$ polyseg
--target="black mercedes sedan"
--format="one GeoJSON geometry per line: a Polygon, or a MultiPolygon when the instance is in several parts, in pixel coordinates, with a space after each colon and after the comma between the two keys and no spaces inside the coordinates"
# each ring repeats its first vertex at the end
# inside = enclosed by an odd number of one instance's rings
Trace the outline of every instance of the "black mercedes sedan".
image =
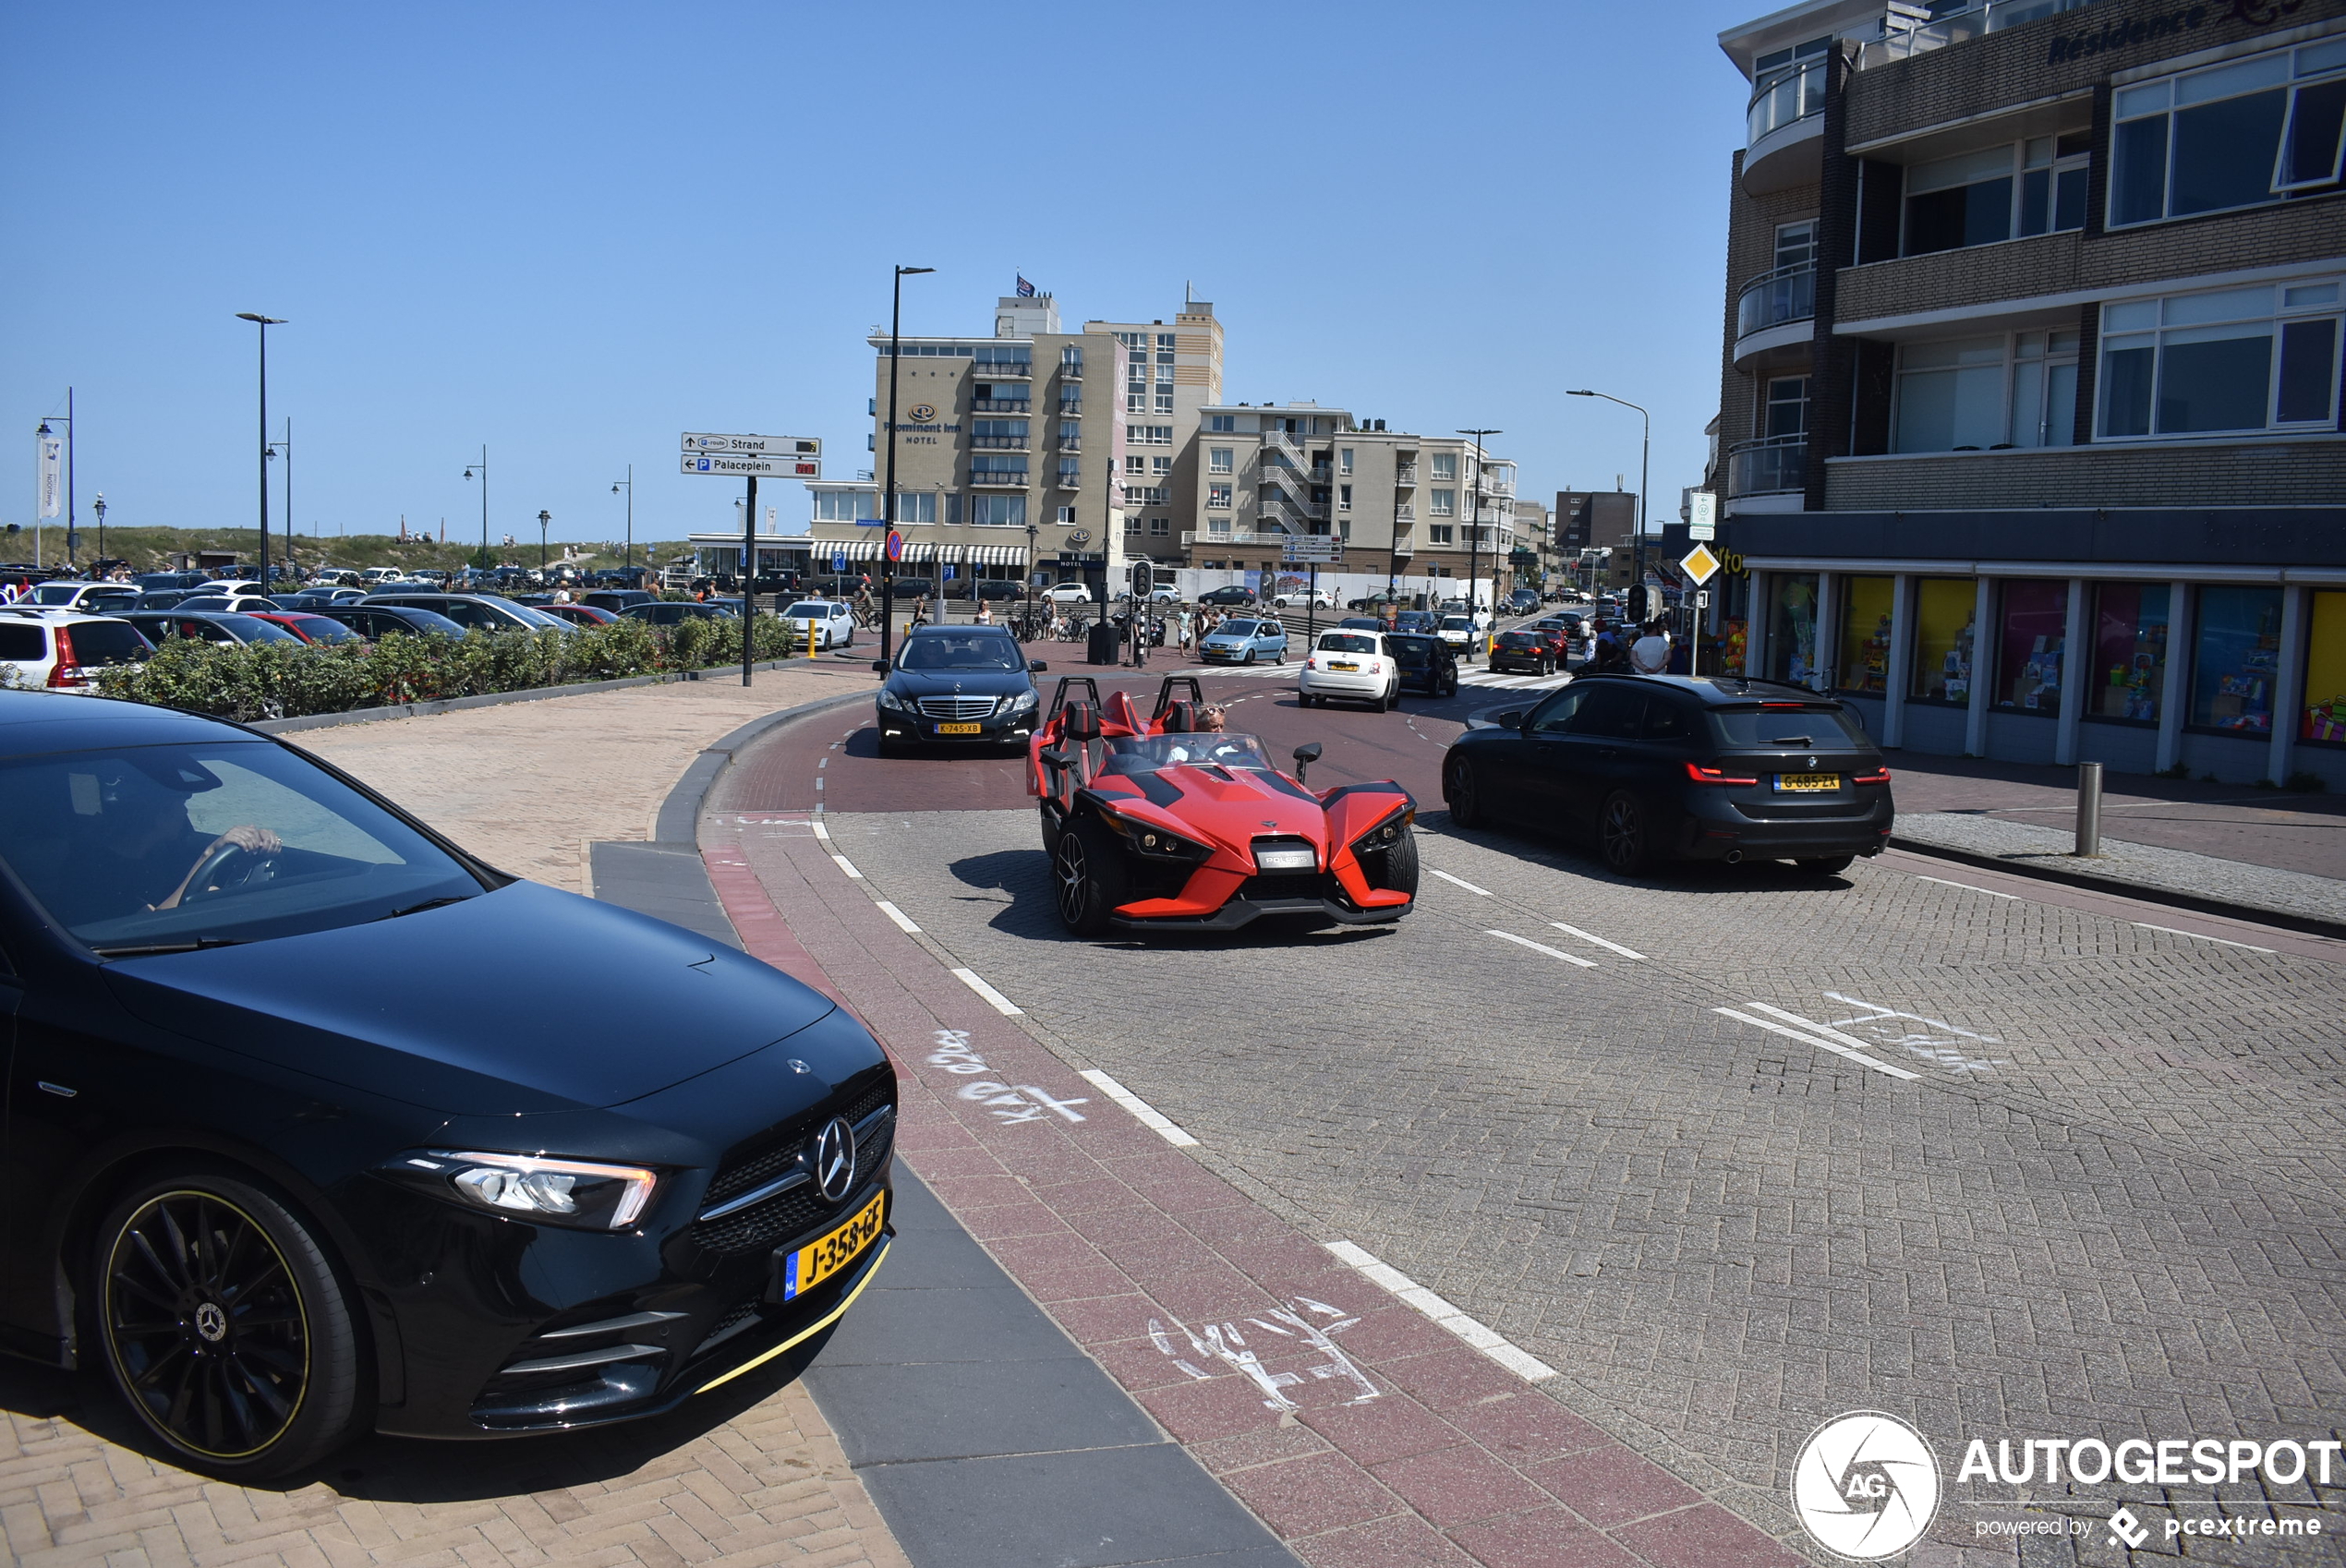
{"type": "Polygon", "coordinates": [[[1007,627],[964,624],[913,627],[903,634],[892,660],[875,660],[872,669],[887,677],[875,700],[879,752],[886,756],[916,742],[1025,747],[1038,719],[1039,698],[1031,676],[1047,669],[1043,661],[1030,661],[1007,627]]]}
{"type": "Polygon", "coordinates": [[[1894,814],[1888,767],[1851,709],[1803,688],[1735,679],[1598,674],[1580,677],[1530,708],[1502,711],[1455,740],[1444,759],[1444,793],[1455,822],[1465,827],[1503,820],[1590,839],[1613,871],[1634,875],[1667,860],[1789,859],[1815,874],[1837,874],[1857,856],[1879,854],[1891,834],[1894,814]]]}
{"type": "Polygon", "coordinates": [[[821,995],[744,955],[658,921],[494,872],[340,772],[278,741],[229,724],[108,699],[0,691],[0,1040],[11,1034],[5,1128],[12,1220],[0,1242],[0,1347],[60,1367],[99,1366],[174,1463],[243,1481],[296,1470],[363,1430],[455,1439],[566,1429],[660,1412],[775,1357],[836,1321],[868,1282],[889,1244],[895,1075],[873,1037],[821,995]]]}

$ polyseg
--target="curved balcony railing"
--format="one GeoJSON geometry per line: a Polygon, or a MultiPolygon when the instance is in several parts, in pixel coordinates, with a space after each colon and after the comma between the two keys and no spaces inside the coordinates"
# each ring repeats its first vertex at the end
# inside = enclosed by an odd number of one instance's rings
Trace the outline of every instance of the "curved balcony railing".
{"type": "Polygon", "coordinates": [[[1797,491],[1806,488],[1807,441],[1805,433],[1748,440],[1731,447],[1728,453],[1729,492],[1732,498],[1797,491]]]}
{"type": "Polygon", "coordinates": [[[1757,81],[1747,111],[1747,147],[1758,143],[1766,135],[1794,122],[1821,113],[1824,106],[1826,78],[1824,58],[1819,57],[1792,65],[1763,77],[1757,81]]]}
{"type": "Polygon", "coordinates": [[[1816,270],[1813,260],[1777,268],[1747,282],[1739,298],[1737,335],[1741,338],[1773,326],[1814,318],[1816,270]]]}

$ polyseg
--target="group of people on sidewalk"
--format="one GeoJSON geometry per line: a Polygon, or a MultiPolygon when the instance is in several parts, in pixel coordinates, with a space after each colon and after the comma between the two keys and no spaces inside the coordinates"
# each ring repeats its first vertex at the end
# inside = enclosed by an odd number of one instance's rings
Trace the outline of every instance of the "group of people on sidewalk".
{"type": "Polygon", "coordinates": [[[1590,655],[1583,666],[1581,673],[1633,673],[1653,675],[1689,672],[1685,647],[1670,635],[1665,622],[1659,619],[1646,623],[1633,639],[1626,634],[1629,629],[1599,620],[1594,622],[1590,655]]]}

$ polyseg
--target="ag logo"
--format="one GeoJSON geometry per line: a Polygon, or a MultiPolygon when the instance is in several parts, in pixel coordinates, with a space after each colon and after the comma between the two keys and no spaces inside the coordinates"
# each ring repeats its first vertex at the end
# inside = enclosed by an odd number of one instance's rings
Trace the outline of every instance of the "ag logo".
{"type": "Polygon", "coordinates": [[[1869,1561],[1898,1554],[1919,1538],[1935,1514],[1941,1479],[1935,1458],[1921,1434],[1898,1417],[1877,1412],[1852,1412],[1827,1422],[1810,1436],[1796,1459],[1791,1491],[1794,1508],[1811,1535],[1827,1550],[1844,1558],[1869,1561]]]}
{"type": "Polygon", "coordinates": [[[913,404],[907,412],[911,421],[917,424],[925,424],[934,421],[937,416],[937,411],[934,405],[925,403],[913,404]]]}

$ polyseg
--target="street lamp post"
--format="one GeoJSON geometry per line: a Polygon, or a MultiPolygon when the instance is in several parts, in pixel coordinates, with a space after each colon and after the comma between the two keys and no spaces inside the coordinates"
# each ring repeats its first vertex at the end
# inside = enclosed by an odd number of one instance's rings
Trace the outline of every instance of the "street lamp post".
{"type": "Polygon", "coordinates": [[[541,582],[548,564],[548,532],[550,522],[550,514],[548,510],[542,509],[538,515],[541,529],[541,582]]]}
{"type": "Polygon", "coordinates": [[[269,325],[285,324],[284,320],[252,312],[238,312],[236,318],[257,324],[259,344],[259,470],[260,575],[264,593],[269,585],[269,547],[268,463],[270,459],[270,445],[267,433],[266,368],[266,330],[269,325]]]}
{"type": "Polygon", "coordinates": [[[624,559],[626,567],[632,572],[633,563],[632,548],[632,463],[627,467],[626,478],[612,484],[612,493],[626,492],[626,543],[624,559]]]}
{"type": "Polygon", "coordinates": [[[93,500],[93,511],[99,525],[99,558],[102,561],[106,556],[105,530],[105,515],[107,508],[103,494],[100,491],[93,500]]]}
{"type": "Polygon", "coordinates": [[[468,480],[473,479],[478,472],[481,487],[482,531],[480,555],[476,563],[476,569],[485,571],[490,561],[488,479],[489,468],[484,442],[480,458],[477,464],[467,465],[464,472],[464,477],[468,480]]]}
{"type": "Polygon", "coordinates": [[[1651,420],[1649,412],[1641,406],[1605,393],[1588,389],[1569,390],[1567,395],[1601,398],[1640,413],[1644,429],[1641,444],[1640,488],[1639,496],[1637,534],[1633,545],[1633,587],[1639,591],[1636,597],[1643,598],[1650,467],[1651,420]]]}
{"type": "Polygon", "coordinates": [[[898,265],[893,268],[889,389],[886,429],[889,441],[885,466],[885,484],[882,525],[882,592],[880,609],[881,661],[891,661],[892,597],[892,562],[887,551],[888,538],[894,534],[897,521],[895,513],[898,392],[900,369],[901,280],[904,276],[930,273],[936,269],[898,265]]]}
{"type": "MultiPolygon", "coordinates": [[[[1490,428],[1458,429],[1459,434],[1475,439],[1475,480],[1469,521],[1469,574],[1468,598],[1468,617],[1469,623],[1469,650],[1473,648],[1480,629],[1474,625],[1478,603],[1480,532],[1481,527],[1482,488],[1487,455],[1484,447],[1485,438],[1504,431],[1490,428]]],[[[1494,565],[1494,620],[1495,624],[1495,569],[1494,565]]]]}
{"type": "Polygon", "coordinates": [[[1034,598],[1034,579],[1037,573],[1035,553],[1039,526],[1031,517],[1025,530],[1030,543],[1026,563],[1027,591],[1027,617],[1029,627],[1033,625],[1035,612],[1034,598]]]}

